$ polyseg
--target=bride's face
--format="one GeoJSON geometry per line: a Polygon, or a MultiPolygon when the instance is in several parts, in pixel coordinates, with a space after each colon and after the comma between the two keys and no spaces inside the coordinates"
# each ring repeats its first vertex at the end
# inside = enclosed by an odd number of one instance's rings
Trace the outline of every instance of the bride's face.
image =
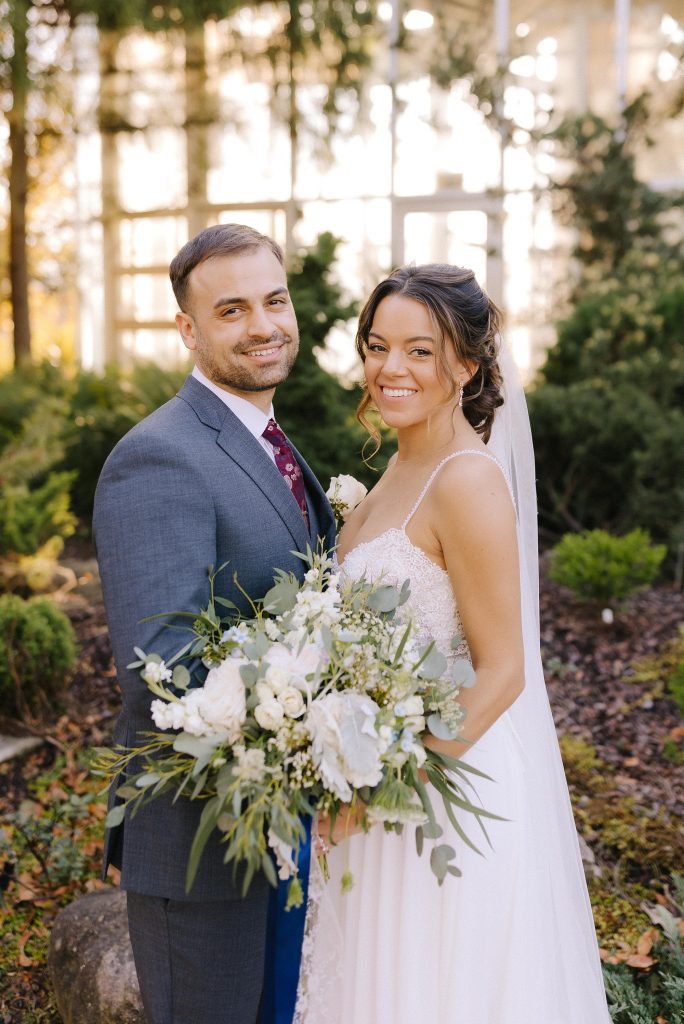
{"type": "MultiPolygon", "coordinates": [[[[377,307],[369,335],[364,370],[370,396],[386,424],[399,429],[409,427],[426,420],[441,409],[450,417],[457,403],[457,394],[452,396],[450,384],[440,371],[437,355],[437,340],[434,327],[427,308],[416,300],[399,295],[391,295],[384,298],[377,307]]],[[[467,376],[452,347],[447,345],[446,360],[454,380],[465,379],[467,376]]]]}

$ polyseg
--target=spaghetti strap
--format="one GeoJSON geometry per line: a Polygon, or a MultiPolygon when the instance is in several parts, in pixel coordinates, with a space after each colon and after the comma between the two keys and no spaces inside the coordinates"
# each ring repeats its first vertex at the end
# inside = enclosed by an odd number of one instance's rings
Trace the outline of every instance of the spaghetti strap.
{"type": "Polygon", "coordinates": [[[465,455],[476,455],[487,459],[495,464],[501,470],[507,485],[515,509],[515,500],[511,485],[501,464],[496,457],[489,453],[481,451],[477,449],[462,449],[447,456],[435,467],[409,514],[403,523],[401,529],[405,530],[411,520],[425,497],[432,483],[444,465],[455,458],[465,455]]]}

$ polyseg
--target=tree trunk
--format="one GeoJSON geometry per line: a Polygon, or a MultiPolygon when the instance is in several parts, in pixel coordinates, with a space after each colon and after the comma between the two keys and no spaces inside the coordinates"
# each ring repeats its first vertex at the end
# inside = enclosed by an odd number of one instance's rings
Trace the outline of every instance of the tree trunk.
{"type": "Polygon", "coordinates": [[[26,107],[29,88],[27,50],[27,5],[25,0],[16,0],[11,6],[11,15],[13,35],[13,53],[10,63],[13,104],[8,114],[10,158],[9,185],[10,213],[10,289],[14,331],[14,357],[16,366],[31,360],[31,339],[28,298],[28,258],[26,228],[26,214],[28,187],[28,158],[26,144],[26,107]]]}
{"type": "Polygon", "coordinates": [[[187,173],[187,204],[188,236],[192,237],[207,226],[207,176],[210,162],[209,145],[209,135],[210,125],[215,122],[217,114],[213,95],[209,93],[206,57],[204,23],[185,29],[185,101],[186,107],[185,130],[187,173]]]}

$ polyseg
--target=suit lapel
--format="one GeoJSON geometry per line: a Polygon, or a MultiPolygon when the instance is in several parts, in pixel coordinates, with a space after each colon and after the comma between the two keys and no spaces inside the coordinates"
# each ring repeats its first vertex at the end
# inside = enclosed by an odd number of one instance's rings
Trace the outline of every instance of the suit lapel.
{"type": "MultiPolygon", "coordinates": [[[[297,551],[304,551],[310,540],[307,528],[301,512],[278,469],[254,436],[222,401],[191,375],[186,380],[178,396],[189,404],[202,422],[217,432],[216,442],[221,448],[253,481],[280,516],[292,536],[297,551]]],[[[315,481],[310,469],[302,464],[306,485],[310,487],[310,478],[315,481]]]]}

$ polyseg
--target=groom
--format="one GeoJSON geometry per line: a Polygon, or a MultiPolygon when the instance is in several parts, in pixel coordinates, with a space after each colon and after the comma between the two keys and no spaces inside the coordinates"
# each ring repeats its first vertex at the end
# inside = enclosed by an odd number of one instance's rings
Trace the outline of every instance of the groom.
{"type": "MultiPolygon", "coordinates": [[[[276,386],[286,380],[298,351],[298,332],[279,246],[269,238],[243,225],[227,224],[205,229],[182,248],[170,265],[171,281],[180,310],[175,319],[184,345],[195,354],[195,367],[176,396],[139,424],[119,442],[105,464],[96,492],[94,530],[109,626],[124,704],[114,742],[131,747],[140,733],[151,728],[150,695],[138,672],[127,669],[135,645],[168,658],[184,641],[183,634],[143,618],[163,612],[190,611],[205,606],[209,598],[208,569],[229,563],[216,579],[216,594],[250,613],[243,592],[258,600],[272,584],[275,567],[302,575],[303,563],[293,555],[321,537],[332,545],[334,525],[329,503],[313,473],[276,426],[271,405],[276,386]]],[[[257,877],[244,899],[223,861],[224,849],[215,838],[206,846],[191,893],[185,894],[185,868],[201,810],[201,802],[160,797],[106,835],[105,861],[121,868],[121,887],[127,891],[129,929],[148,1024],[255,1024],[263,977],[268,885],[257,877]]]]}

